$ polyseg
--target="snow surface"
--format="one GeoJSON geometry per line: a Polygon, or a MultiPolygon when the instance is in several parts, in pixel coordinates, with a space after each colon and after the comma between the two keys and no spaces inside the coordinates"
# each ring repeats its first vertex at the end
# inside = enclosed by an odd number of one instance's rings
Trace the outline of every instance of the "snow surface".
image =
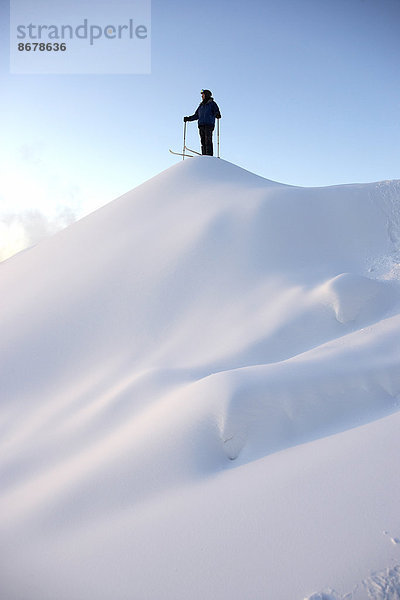
{"type": "Polygon", "coordinates": [[[0,416],[0,600],[205,600],[281,600],[400,599],[400,284],[400,181],[301,189],[271,182],[211,156],[185,160],[30,250],[0,264],[0,298],[1,405],[0,416]]]}

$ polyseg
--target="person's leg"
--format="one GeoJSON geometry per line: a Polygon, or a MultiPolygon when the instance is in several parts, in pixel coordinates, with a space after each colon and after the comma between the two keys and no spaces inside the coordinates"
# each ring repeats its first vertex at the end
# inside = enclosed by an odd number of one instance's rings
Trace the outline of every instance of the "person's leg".
{"type": "Polygon", "coordinates": [[[204,156],[207,152],[206,151],[206,129],[204,125],[200,125],[199,128],[199,132],[201,143],[201,147],[202,153],[204,156]]]}
{"type": "Polygon", "coordinates": [[[214,127],[210,126],[205,126],[205,154],[213,156],[213,142],[212,138],[213,132],[214,127]]]}

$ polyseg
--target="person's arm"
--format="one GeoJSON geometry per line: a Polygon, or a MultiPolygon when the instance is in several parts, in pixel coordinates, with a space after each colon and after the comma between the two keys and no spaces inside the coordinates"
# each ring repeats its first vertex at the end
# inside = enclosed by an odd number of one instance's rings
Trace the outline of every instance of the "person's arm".
{"type": "Polygon", "coordinates": [[[214,116],[218,119],[222,118],[221,117],[221,114],[218,106],[216,102],[214,100],[214,116]]]}
{"type": "Polygon", "coordinates": [[[186,117],[184,117],[184,120],[185,122],[190,121],[198,120],[199,116],[198,115],[198,108],[197,108],[194,114],[190,116],[186,117]]]}

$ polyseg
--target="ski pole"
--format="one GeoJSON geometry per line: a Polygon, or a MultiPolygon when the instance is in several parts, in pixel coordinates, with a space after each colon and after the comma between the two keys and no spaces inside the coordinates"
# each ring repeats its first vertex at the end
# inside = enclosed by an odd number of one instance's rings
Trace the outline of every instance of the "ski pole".
{"type": "Polygon", "coordinates": [[[183,161],[185,157],[186,141],[186,120],[184,123],[184,127],[183,144],[183,152],[182,150],[183,157],[183,161]]]}
{"type": "Polygon", "coordinates": [[[220,119],[217,119],[217,155],[219,159],[220,157],[220,119]]]}

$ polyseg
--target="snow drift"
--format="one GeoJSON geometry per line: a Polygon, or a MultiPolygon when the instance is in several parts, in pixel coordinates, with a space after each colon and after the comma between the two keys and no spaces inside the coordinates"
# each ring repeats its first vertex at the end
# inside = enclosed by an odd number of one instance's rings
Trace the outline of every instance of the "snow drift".
{"type": "Polygon", "coordinates": [[[0,265],[1,310],[0,525],[2,543],[0,589],[7,600],[165,598],[337,598],[351,591],[354,598],[398,597],[373,595],[372,572],[396,574],[400,555],[399,480],[397,463],[400,389],[400,181],[306,189],[271,182],[217,158],[201,157],[183,161],[48,240],[0,265]]]}

